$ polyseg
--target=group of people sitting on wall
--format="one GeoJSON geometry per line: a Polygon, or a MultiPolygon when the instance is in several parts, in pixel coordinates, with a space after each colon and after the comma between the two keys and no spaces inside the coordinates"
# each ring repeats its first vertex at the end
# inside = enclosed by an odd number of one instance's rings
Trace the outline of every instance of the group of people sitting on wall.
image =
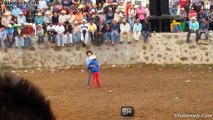
{"type": "Polygon", "coordinates": [[[62,46],[72,46],[76,43],[82,43],[84,47],[90,42],[95,45],[100,45],[103,43],[109,43],[113,45],[119,42],[122,43],[125,41],[132,42],[133,38],[130,37],[131,33],[135,41],[138,41],[142,35],[146,44],[151,31],[151,26],[147,18],[149,17],[149,11],[148,6],[146,7],[140,4],[135,9],[135,5],[130,1],[125,4],[122,0],[115,1],[109,0],[99,0],[96,4],[96,1],[87,1],[83,4],[79,1],[63,0],[59,2],[58,0],[52,1],[39,0],[37,5],[31,4],[22,4],[22,0],[17,4],[13,4],[13,2],[1,5],[1,15],[0,43],[0,48],[4,49],[13,47],[20,48],[31,48],[32,46],[33,37],[36,36],[38,45],[41,45],[47,42],[53,45],[62,46]]]}
{"type": "Polygon", "coordinates": [[[204,32],[205,34],[205,38],[204,40],[207,45],[208,43],[209,31],[212,30],[213,30],[213,1],[207,0],[181,0],[178,2],[174,2],[172,7],[170,8],[171,12],[171,13],[174,17],[174,20],[171,22],[170,27],[171,32],[183,32],[187,31],[188,32],[186,42],[189,42],[190,37],[191,33],[196,33],[196,41],[198,44],[202,42],[201,40],[202,38],[201,36],[204,32]]]}

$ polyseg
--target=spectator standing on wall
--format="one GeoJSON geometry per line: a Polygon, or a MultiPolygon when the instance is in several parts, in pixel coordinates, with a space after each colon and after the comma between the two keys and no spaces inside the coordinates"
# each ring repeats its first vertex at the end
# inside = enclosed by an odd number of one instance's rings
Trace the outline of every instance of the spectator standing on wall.
{"type": "Polygon", "coordinates": [[[139,19],[141,24],[143,24],[145,20],[146,15],[146,11],[144,7],[140,4],[138,9],[136,11],[137,19],[139,19]]]}
{"type": "Polygon", "coordinates": [[[25,23],[25,27],[26,26],[24,30],[25,47],[27,48],[31,48],[32,46],[32,36],[34,35],[35,31],[35,30],[32,25],[32,23],[25,23]]]}
{"type": "Polygon", "coordinates": [[[132,30],[135,22],[136,12],[134,5],[131,5],[130,9],[129,9],[128,13],[129,17],[128,15],[128,21],[131,27],[132,30]]]}
{"type": "Polygon", "coordinates": [[[64,44],[64,33],[65,29],[63,25],[61,25],[63,24],[59,22],[55,29],[57,33],[57,44],[58,46],[62,46],[63,48],[64,44]]]}
{"type": "Polygon", "coordinates": [[[66,21],[64,27],[65,28],[64,35],[64,42],[67,47],[70,46],[72,46],[73,42],[73,39],[72,34],[73,30],[72,27],[68,21],[66,21]]]}
{"type": "Polygon", "coordinates": [[[37,32],[36,33],[38,37],[38,42],[37,40],[38,45],[45,43],[44,42],[44,31],[41,24],[40,23],[37,27],[37,32]]]}
{"type": "Polygon", "coordinates": [[[207,19],[203,18],[202,23],[200,25],[199,34],[199,38],[198,43],[201,43],[201,36],[204,32],[205,34],[205,43],[208,44],[209,28],[209,23],[205,20],[207,19]]]}
{"type": "Polygon", "coordinates": [[[191,21],[189,21],[189,30],[187,35],[187,39],[186,42],[189,42],[189,40],[191,33],[196,33],[196,42],[198,42],[198,37],[199,23],[198,24],[197,20],[194,16],[193,18],[192,16],[191,21]]]}
{"type": "Polygon", "coordinates": [[[14,29],[12,25],[10,24],[9,23],[7,30],[6,28],[7,34],[7,39],[6,44],[7,42],[7,47],[12,48],[12,47],[14,43],[14,29]]]}

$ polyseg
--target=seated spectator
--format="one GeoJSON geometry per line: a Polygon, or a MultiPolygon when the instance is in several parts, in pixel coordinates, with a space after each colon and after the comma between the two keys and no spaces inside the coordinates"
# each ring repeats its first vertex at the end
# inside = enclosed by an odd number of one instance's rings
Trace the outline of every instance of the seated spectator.
{"type": "Polygon", "coordinates": [[[6,49],[6,43],[7,37],[7,33],[4,26],[2,26],[0,32],[0,39],[1,47],[2,49],[6,49]]]}
{"type": "Polygon", "coordinates": [[[138,18],[135,24],[134,23],[133,32],[133,36],[135,41],[137,42],[139,39],[141,35],[142,28],[142,24],[141,24],[139,19],[138,18]]]}
{"type": "Polygon", "coordinates": [[[67,12],[63,10],[59,16],[59,22],[64,24],[68,19],[66,13],[67,12]]]}
{"type": "Polygon", "coordinates": [[[42,24],[42,26],[44,22],[43,18],[44,19],[43,15],[39,12],[37,15],[36,13],[35,22],[36,27],[37,25],[42,24]]]}
{"type": "Polygon", "coordinates": [[[88,25],[86,20],[84,19],[81,25],[80,24],[81,30],[81,40],[83,43],[83,47],[85,47],[88,42],[89,34],[89,30],[88,25]]]}
{"type": "Polygon", "coordinates": [[[19,48],[20,45],[22,49],[24,46],[24,40],[23,36],[24,32],[24,28],[23,30],[21,23],[20,25],[19,23],[17,27],[19,28],[15,29],[14,33],[15,43],[15,47],[18,48],[19,48]]]}
{"type": "Polygon", "coordinates": [[[24,34],[25,44],[25,48],[31,48],[32,46],[32,36],[34,35],[35,31],[34,27],[33,29],[33,24],[31,23],[25,23],[24,34]]]}
{"type": "Polygon", "coordinates": [[[116,41],[117,43],[119,36],[120,26],[116,19],[114,19],[114,21],[112,25],[111,26],[111,35],[112,45],[114,45],[116,41]]]}
{"type": "Polygon", "coordinates": [[[7,40],[6,41],[7,47],[12,48],[12,47],[14,43],[14,29],[12,25],[10,24],[9,23],[7,30],[6,28],[7,34],[7,40]]]}
{"type": "Polygon", "coordinates": [[[18,24],[24,25],[26,22],[26,18],[23,12],[20,12],[20,13],[17,19],[18,19],[18,24]]]}
{"type": "Polygon", "coordinates": [[[65,29],[63,25],[61,24],[63,23],[58,23],[58,24],[55,29],[57,33],[57,44],[58,46],[62,46],[63,48],[64,44],[64,33],[65,29]]]}
{"type": "Polygon", "coordinates": [[[72,31],[72,27],[68,21],[66,21],[64,27],[65,28],[64,35],[64,42],[66,46],[72,46],[73,42],[72,31]]]}
{"type": "Polygon", "coordinates": [[[57,34],[55,28],[56,26],[52,24],[52,23],[51,21],[47,27],[48,37],[48,41],[52,43],[56,43],[56,36],[57,34]]]}
{"type": "Polygon", "coordinates": [[[149,21],[147,20],[149,19],[145,19],[145,21],[143,25],[141,26],[143,26],[142,30],[142,34],[144,39],[144,43],[147,43],[148,41],[148,37],[150,36],[151,30],[151,25],[149,21]]]}
{"type": "Polygon", "coordinates": [[[95,44],[96,44],[97,41],[95,40],[97,40],[96,37],[97,28],[96,23],[95,25],[91,19],[88,25],[88,29],[91,40],[92,43],[95,44]]]}
{"type": "Polygon", "coordinates": [[[97,36],[96,41],[97,39],[96,43],[97,41],[97,45],[101,45],[103,43],[104,39],[104,28],[105,24],[104,26],[104,20],[101,19],[100,18],[99,23],[97,27],[97,36]]]}
{"type": "Polygon", "coordinates": [[[37,32],[36,33],[38,37],[38,42],[37,40],[38,45],[45,43],[44,42],[44,31],[41,24],[40,23],[37,27],[37,32]]]}
{"type": "Polygon", "coordinates": [[[46,11],[45,14],[43,21],[44,21],[43,27],[44,29],[44,33],[47,33],[47,27],[51,21],[52,15],[49,11],[46,11]]]}
{"type": "Polygon", "coordinates": [[[193,17],[197,18],[197,12],[193,10],[195,9],[193,8],[189,11],[188,18],[188,19],[192,19],[193,17]]]}
{"type": "Polygon", "coordinates": [[[127,43],[131,43],[130,35],[131,31],[131,27],[130,27],[129,23],[127,23],[126,19],[123,19],[121,24],[120,27],[121,32],[120,33],[120,43],[124,43],[122,42],[126,40],[129,42],[127,43]]]}
{"type": "Polygon", "coordinates": [[[1,120],[55,120],[55,117],[50,107],[50,104],[48,100],[46,100],[45,96],[41,93],[39,89],[32,84],[27,80],[21,77],[15,76],[9,73],[1,73],[0,78],[0,99],[0,109],[0,114],[1,120]]]}
{"type": "Polygon", "coordinates": [[[58,13],[59,12],[55,11],[53,13],[52,19],[52,23],[53,25],[57,25],[59,21],[59,18],[58,13]]]}
{"type": "Polygon", "coordinates": [[[73,42],[75,43],[80,42],[81,38],[81,28],[77,21],[75,21],[73,27],[73,42]]]}
{"type": "Polygon", "coordinates": [[[202,23],[200,25],[199,34],[199,38],[198,43],[201,43],[201,36],[204,32],[205,34],[205,43],[208,44],[208,40],[209,30],[209,23],[205,20],[207,19],[203,18],[202,23]]]}
{"type": "Polygon", "coordinates": [[[170,23],[170,28],[171,32],[176,33],[177,32],[181,32],[180,22],[176,22],[176,20],[173,20],[171,24],[170,23]]]}
{"type": "Polygon", "coordinates": [[[104,31],[105,35],[104,33],[105,39],[105,43],[109,43],[107,42],[112,43],[111,36],[111,27],[109,23],[107,23],[104,27],[104,31]]]}
{"type": "Polygon", "coordinates": [[[199,23],[198,24],[197,20],[194,16],[193,18],[192,16],[191,21],[189,21],[189,30],[187,35],[187,39],[186,42],[189,42],[189,40],[191,33],[196,33],[196,42],[198,42],[198,37],[199,23]]]}
{"type": "Polygon", "coordinates": [[[15,8],[12,10],[12,15],[17,18],[21,12],[21,9],[19,7],[18,9],[16,5],[12,6],[15,8]]]}
{"type": "Polygon", "coordinates": [[[83,16],[81,12],[79,11],[77,11],[75,17],[75,21],[78,21],[76,22],[81,23],[83,19],[83,16]]]}
{"type": "Polygon", "coordinates": [[[6,27],[8,27],[8,26],[11,22],[11,20],[9,16],[9,13],[7,12],[5,13],[4,13],[3,17],[1,19],[1,24],[6,27]]]}

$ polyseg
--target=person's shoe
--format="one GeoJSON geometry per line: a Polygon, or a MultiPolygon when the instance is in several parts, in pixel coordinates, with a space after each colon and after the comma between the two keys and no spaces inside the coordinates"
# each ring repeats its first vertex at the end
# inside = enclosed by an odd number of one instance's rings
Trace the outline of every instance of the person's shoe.
{"type": "Polygon", "coordinates": [[[208,44],[208,40],[205,40],[205,43],[208,44]]]}
{"type": "Polygon", "coordinates": [[[199,40],[198,39],[197,44],[200,44],[201,42],[201,40],[199,40]]]}

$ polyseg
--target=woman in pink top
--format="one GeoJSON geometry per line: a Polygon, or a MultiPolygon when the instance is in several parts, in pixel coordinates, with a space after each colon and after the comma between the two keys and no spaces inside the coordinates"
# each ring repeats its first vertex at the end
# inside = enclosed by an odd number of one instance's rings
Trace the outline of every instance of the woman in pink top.
{"type": "Polygon", "coordinates": [[[145,8],[142,7],[142,5],[139,5],[139,7],[136,12],[137,18],[138,19],[139,19],[141,24],[143,24],[146,16],[146,12],[145,8]]]}

